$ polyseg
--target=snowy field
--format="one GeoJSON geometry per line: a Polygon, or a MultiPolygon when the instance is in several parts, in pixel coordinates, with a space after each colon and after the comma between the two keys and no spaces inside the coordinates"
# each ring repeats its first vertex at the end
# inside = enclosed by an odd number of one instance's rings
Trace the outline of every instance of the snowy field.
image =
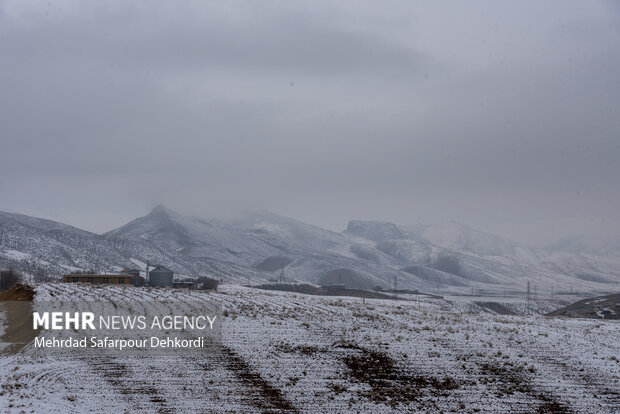
{"type": "MultiPolygon", "coordinates": [[[[223,343],[219,352],[189,356],[161,356],[148,358],[74,355],[47,357],[4,356],[0,360],[0,411],[20,413],[125,412],[297,412],[301,413],[334,412],[381,413],[385,412],[530,413],[620,413],[620,324],[616,321],[547,318],[539,315],[523,316],[497,314],[474,303],[482,298],[452,297],[437,299],[413,295],[399,301],[313,296],[284,292],[264,291],[229,285],[221,286],[217,293],[123,287],[95,287],[66,284],[42,284],[36,288],[35,302],[85,300],[135,303],[136,313],[141,309],[141,301],[170,299],[186,301],[215,300],[223,309],[223,343]]],[[[516,313],[526,308],[522,300],[498,297],[491,299],[516,313]]],[[[553,311],[554,303],[537,302],[532,308],[539,311],[553,311]]]]}

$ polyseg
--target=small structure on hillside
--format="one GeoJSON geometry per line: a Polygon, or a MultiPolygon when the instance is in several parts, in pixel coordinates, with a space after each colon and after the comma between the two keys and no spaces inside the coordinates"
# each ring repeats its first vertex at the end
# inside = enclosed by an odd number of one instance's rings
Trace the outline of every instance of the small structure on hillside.
{"type": "Polygon", "coordinates": [[[135,276],[140,276],[140,270],[135,268],[125,268],[121,270],[121,273],[127,274],[135,276]]]}
{"type": "Polygon", "coordinates": [[[63,276],[63,283],[84,283],[99,284],[135,285],[135,276],[127,274],[67,274],[63,276]]]}
{"type": "Polygon", "coordinates": [[[131,268],[126,268],[121,271],[121,273],[130,275],[134,277],[134,281],[133,285],[137,287],[143,287],[145,284],[145,279],[141,276],[140,275],[140,271],[139,269],[131,268]]]}
{"type": "Polygon", "coordinates": [[[174,275],[172,271],[163,266],[159,265],[153,269],[149,271],[148,281],[148,285],[154,287],[173,287],[174,283],[173,280],[174,275]]]}

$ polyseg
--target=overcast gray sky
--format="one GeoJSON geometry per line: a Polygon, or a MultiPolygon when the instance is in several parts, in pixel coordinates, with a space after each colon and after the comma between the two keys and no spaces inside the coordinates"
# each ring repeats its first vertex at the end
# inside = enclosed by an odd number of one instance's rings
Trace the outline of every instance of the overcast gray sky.
{"type": "Polygon", "coordinates": [[[110,230],[162,203],[178,211],[207,217],[238,209],[266,209],[334,230],[342,230],[350,219],[381,219],[403,224],[432,223],[453,220],[538,246],[572,233],[620,235],[620,6],[614,1],[451,2],[373,1],[60,1],[0,0],[0,210],[43,216],[98,232],[110,230]]]}

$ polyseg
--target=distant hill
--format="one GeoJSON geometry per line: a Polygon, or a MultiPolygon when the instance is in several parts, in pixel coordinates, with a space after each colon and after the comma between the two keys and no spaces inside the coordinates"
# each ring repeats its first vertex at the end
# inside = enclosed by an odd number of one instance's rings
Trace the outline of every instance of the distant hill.
{"type": "Polygon", "coordinates": [[[319,279],[318,283],[323,286],[328,285],[344,285],[345,288],[352,289],[370,289],[374,286],[370,278],[353,270],[344,268],[335,269],[328,272],[319,279]]]}
{"type": "Polygon", "coordinates": [[[616,247],[613,242],[574,238],[543,249],[527,246],[456,223],[433,225],[401,226],[393,223],[373,221],[351,221],[344,232],[338,233],[264,211],[244,213],[233,219],[220,220],[184,215],[159,205],[149,213],[105,234],[96,234],[57,222],[11,213],[0,213],[0,268],[15,268],[30,274],[44,270],[53,275],[78,270],[117,271],[124,267],[144,267],[146,262],[164,265],[178,274],[192,276],[205,275],[236,283],[247,283],[248,278],[259,283],[274,278],[274,272],[283,272],[287,281],[318,283],[332,280],[332,276],[343,269],[356,275],[356,285],[390,287],[395,281],[400,288],[453,292],[468,292],[473,288],[491,291],[524,291],[528,280],[537,288],[539,294],[568,287],[583,291],[608,291],[620,286],[620,256],[612,254],[616,247]]]}
{"type": "Polygon", "coordinates": [[[548,316],[561,316],[604,319],[620,319],[620,293],[610,295],[585,299],[574,303],[565,307],[549,313],[548,316]]]}
{"type": "Polygon", "coordinates": [[[579,254],[584,254],[600,256],[620,256],[620,239],[599,237],[593,236],[573,235],[561,239],[555,243],[546,247],[549,251],[570,253],[579,254]]]}

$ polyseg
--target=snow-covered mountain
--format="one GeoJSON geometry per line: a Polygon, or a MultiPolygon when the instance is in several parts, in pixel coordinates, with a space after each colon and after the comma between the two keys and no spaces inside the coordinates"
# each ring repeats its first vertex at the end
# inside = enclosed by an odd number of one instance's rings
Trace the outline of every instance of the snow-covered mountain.
{"type": "Polygon", "coordinates": [[[571,238],[544,249],[527,246],[456,223],[437,225],[400,226],[392,223],[369,221],[351,221],[345,231],[337,233],[267,212],[250,212],[228,220],[207,219],[179,214],[159,205],[149,213],[105,234],[99,235],[56,222],[16,214],[0,213],[0,268],[13,267],[31,274],[42,268],[55,275],[79,269],[95,269],[99,271],[115,271],[125,267],[143,267],[146,262],[165,265],[181,275],[208,275],[242,284],[248,279],[257,282],[282,277],[287,281],[303,281],[317,283],[345,273],[348,285],[391,287],[395,281],[398,288],[461,292],[471,291],[472,287],[479,291],[524,290],[528,280],[541,290],[588,290],[607,291],[620,289],[620,261],[616,244],[601,239],[571,238]]]}
{"type": "Polygon", "coordinates": [[[523,289],[528,280],[542,288],[550,290],[581,290],[594,289],[603,291],[620,289],[620,245],[611,240],[582,236],[576,236],[565,239],[555,245],[542,249],[529,246],[477,230],[455,222],[438,225],[396,226],[390,223],[369,222],[365,228],[357,221],[354,226],[349,226],[344,233],[353,237],[373,240],[377,249],[403,262],[413,263],[404,270],[434,281],[439,285],[476,285],[482,288],[504,287],[508,289],[523,289]],[[383,236],[397,234],[396,230],[403,235],[397,238],[383,236]],[[421,266],[444,272],[436,274],[421,266]]]}
{"type": "Polygon", "coordinates": [[[620,239],[617,238],[579,235],[573,235],[561,239],[555,243],[547,247],[547,250],[557,252],[561,252],[593,255],[600,256],[620,256],[620,239]]]}
{"type": "Polygon", "coordinates": [[[100,235],[49,220],[35,218],[18,214],[0,213],[0,268],[14,268],[30,274],[43,271],[52,276],[79,270],[93,269],[97,271],[117,271],[126,267],[144,267],[146,262],[162,264],[181,274],[217,274],[223,277],[245,277],[246,271],[233,265],[216,261],[206,261],[188,256],[173,249],[160,248],[155,243],[138,238],[128,238],[121,235],[100,235]]]}
{"type": "MultiPolygon", "coordinates": [[[[162,206],[158,206],[150,213],[104,235],[107,240],[135,241],[141,243],[147,242],[151,245],[166,252],[174,252],[194,260],[226,266],[231,266],[244,271],[237,276],[244,278],[248,276],[267,280],[284,275],[285,280],[317,282],[329,272],[337,268],[352,269],[360,275],[360,279],[372,281],[376,285],[386,286],[386,280],[401,273],[397,267],[388,267],[390,259],[384,263],[374,260],[360,260],[351,250],[351,241],[344,235],[323,229],[289,218],[266,212],[248,212],[235,219],[225,220],[206,219],[181,215],[162,206]]],[[[213,274],[217,277],[230,276],[214,269],[204,269],[201,273],[213,274]]]]}

